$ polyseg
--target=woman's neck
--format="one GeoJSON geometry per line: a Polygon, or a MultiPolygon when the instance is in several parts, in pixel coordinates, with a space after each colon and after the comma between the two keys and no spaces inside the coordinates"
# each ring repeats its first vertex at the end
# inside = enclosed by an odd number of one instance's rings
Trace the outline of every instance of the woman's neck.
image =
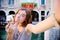
{"type": "Polygon", "coordinates": [[[20,22],[18,25],[18,32],[22,32],[23,28],[24,28],[21,24],[20,22]]]}
{"type": "Polygon", "coordinates": [[[20,26],[22,26],[22,24],[20,23],[17,24],[20,26]]]}

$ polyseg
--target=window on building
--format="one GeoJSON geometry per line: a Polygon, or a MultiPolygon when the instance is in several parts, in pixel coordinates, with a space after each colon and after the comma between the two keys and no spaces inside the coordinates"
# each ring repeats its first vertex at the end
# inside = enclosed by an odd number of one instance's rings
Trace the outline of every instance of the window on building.
{"type": "Polygon", "coordinates": [[[9,15],[14,15],[16,13],[13,11],[9,11],[9,15]]]}
{"type": "Polygon", "coordinates": [[[45,11],[41,11],[41,15],[45,15],[45,11]]]}
{"type": "Polygon", "coordinates": [[[32,15],[32,21],[38,22],[39,20],[39,16],[38,12],[34,11],[31,11],[32,15]]]}
{"type": "Polygon", "coordinates": [[[41,0],[41,5],[45,5],[45,0],[41,0]]]}
{"type": "Polygon", "coordinates": [[[49,13],[49,11],[47,11],[47,16],[49,13]]]}
{"type": "Polygon", "coordinates": [[[1,4],[2,0],[0,0],[0,6],[1,8],[1,4]]]}
{"type": "Polygon", "coordinates": [[[14,5],[14,0],[8,0],[8,4],[10,5],[14,5]]]}
{"type": "Polygon", "coordinates": [[[43,21],[45,18],[46,17],[41,17],[41,21],[43,21]]]}
{"type": "Polygon", "coordinates": [[[45,18],[45,11],[41,11],[41,20],[42,22],[45,18]]]}
{"type": "Polygon", "coordinates": [[[6,13],[2,10],[0,10],[0,29],[1,27],[4,28],[4,24],[5,25],[7,24],[3,22],[6,22],[6,13]]]}

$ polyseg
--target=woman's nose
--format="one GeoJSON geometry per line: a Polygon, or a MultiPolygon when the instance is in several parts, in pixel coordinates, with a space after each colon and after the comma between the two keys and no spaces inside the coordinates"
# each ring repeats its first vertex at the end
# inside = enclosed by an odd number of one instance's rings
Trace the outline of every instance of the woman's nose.
{"type": "Polygon", "coordinates": [[[20,16],[17,17],[20,18],[20,16]]]}

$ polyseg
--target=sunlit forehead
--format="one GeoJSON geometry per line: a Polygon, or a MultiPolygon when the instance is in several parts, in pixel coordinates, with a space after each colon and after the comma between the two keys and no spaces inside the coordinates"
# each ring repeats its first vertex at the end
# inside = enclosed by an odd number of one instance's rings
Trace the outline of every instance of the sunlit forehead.
{"type": "Polygon", "coordinates": [[[21,9],[18,13],[18,15],[22,15],[26,16],[26,12],[24,10],[22,11],[21,9]]]}

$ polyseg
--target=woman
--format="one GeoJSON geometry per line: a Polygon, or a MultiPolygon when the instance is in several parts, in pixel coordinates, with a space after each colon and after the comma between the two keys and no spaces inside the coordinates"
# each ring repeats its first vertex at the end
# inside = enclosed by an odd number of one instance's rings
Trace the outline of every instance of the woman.
{"type": "Polygon", "coordinates": [[[12,22],[8,23],[6,27],[6,31],[8,32],[7,40],[31,40],[31,33],[28,33],[28,31],[26,31],[26,25],[32,22],[31,18],[31,14],[29,10],[27,9],[19,9],[15,15],[14,19],[15,17],[14,22],[12,22]]]}
{"type": "Polygon", "coordinates": [[[53,27],[57,22],[56,21],[54,18],[54,15],[52,15],[48,18],[46,20],[42,21],[35,25],[32,25],[31,22],[32,22],[31,17],[31,12],[29,10],[25,9],[19,9],[15,15],[15,17],[14,22],[9,22],[6,27],[6,31],[8,32],[7,40],[31,40],[31,32],[37,34],[46,30],[53,27]]]}

